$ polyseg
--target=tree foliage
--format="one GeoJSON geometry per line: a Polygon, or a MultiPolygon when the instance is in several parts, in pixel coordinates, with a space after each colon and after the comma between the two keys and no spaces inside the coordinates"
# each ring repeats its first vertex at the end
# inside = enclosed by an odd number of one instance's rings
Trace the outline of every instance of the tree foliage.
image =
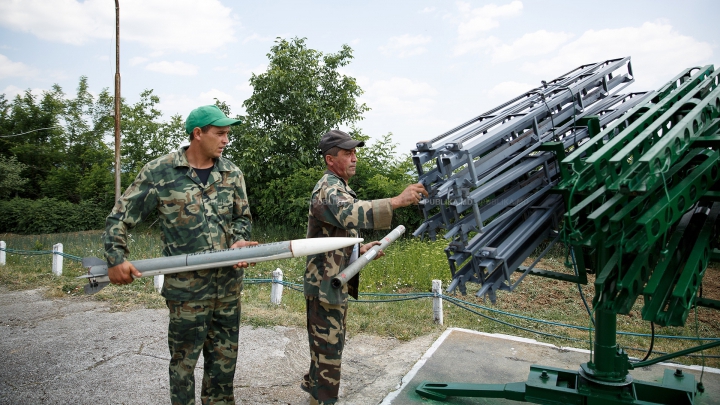
{"type": "Polygon", "coordinates": [[[159,97],[153,94],[153,90],[145,90],[140,95],[140,100],[132,105],[124,105],[122,109],[121,131],[122,135],[121,149],[123,172],[127,180],[131,181],[145,164],[158,157],[166,154],[178,148],[183,141],[187,139],[184,128],[184,119],[178,115],[171,116],[168,122],[162,122],[162,112],[155,107],[159,102],[159,97]]]}
{"type": "MultiPolygon", "coordinates": [[[[409,155],[397,157],[397,145],[392,140],[392,134],[389,133],[364,147],[358,149],[358,159],[355,176],[351,179],[350,184],[360,198],[369,200],[386,198],[395,196],[401,193],[408,185],[417,181],[414,175],[414,166],[409,155]]],[[[393,227],[402,224],[410,228],[415,228],[423,221],[423,215],[416,206],[409,206],[395,210],[393,217],[393,227]]],[[[356,129],[351,133],[355,139],[370,139],[356,129]]]]}
{"type": "MultiPolygon", "coordinates": [[[[37,97],[29,90],[10,100],[0,93],[0,169],[4,173],[0,178],[0,201],[19,196],[12,205],[4,204],[0,208],[17,210],[22,204],[29,205],[31,201],[43,201],[43,208],[39,211],[38,205],[27,206],[28,214],[51,222],[47,226],[54,229],[66,229],[57,224],[57,218],[65,218],[78,229],[102,225],[97,216],[98,212],[108,213],[114,202],[114,97],[104,88],[97,97],[90,94],[87,78],[81,76],[75,95],[69,98],[57,84],[37,97]],[[83,215],[77,216],[77,212],[92,213],[92,218],[83,219],[83,215]]],[[[140,101],[133,105],[128,105],[121,99],[121,107],[124,114],[121,127],[123,134],[123,187],[129,185],[142,164],[178,147],[184,136],[183,119],[176,115],[165,121],[155,106],[160,100],[148,90],[141,94],[140,101]]],[[[13,225],[13,229],[24,229],[28,232],[42,229],[42,220],[36,223],[27,218],[13,225]]]]}
{"type": "MultiPolygon", "coordinates": [[[[106,168],[111,167],[113,160],[112,150],[104,143],[104,138],[112,128],[112,122],[106,119],[108,108],[101,103],[107,102],[107,89],[101,94],[97,103],[89,91],[86,77],[81,77],[75,97],[71,99],[59,100],[62,106],[59,118],[64,128],[60,137],[62,144],[57,150],[64,157],[52,167],[41,185],[42,195],[48,197],[78,203],[84,198],[80,188],[84,178],[94,169],[99,167],[106,168]]],[[[95,189],[92,193],[101,195],[103,200],[107,201],[106,188],[95,189]]]]}
{"type": "Polygon", "coordinates": [[[27,185],[19,194],[24,197],[37,198],[42,196],[42,183],[54,167],[60,165],[65,157],[63,152],[65,137],[60,125],[64,108],[63,93],[59,86],[53,86],[52,90],[44,92],[40,100],[28,90],[21,95],[16,96],[12,102],[6,102],[2,104],[3,112],[0,116],[0,154],[7,157],[15,156],[17,161],[25,165],[22,176],[28,179],[27,185]]]}
{"type": "Polygon", "coordinates": [[[28,179],[21,176],[21,172],[28,166],[18,161],[14,155],[9,157],[0,155],[0,173],[3,173],[0,177],[0,199],[8,198],[18,193],[28,181],[28,179]]]}
{"type": "MultiPolygon", "coordinates": [[[[69,98],[57,84],[38,96],[29,90],[11,99],[0,93],[0,203],[0,232],[55,232],[102,227],[102,220],[114,203],[114,97],[106,88],[95,96],[90,92],[87,77],[81,77],[74,95],[69,98]]],[[[268,71],[251,77],[252,95],[244,103],[246,114],[241,125],[231,127],[231,143],[224,153],[244,171],[252,211],[261,221],[293,228],[300,235],[306,227],[309,195],[325,168],[317,147],[320,137],[329,130],[343,125],[354,127],[369,108],[356,100],[363,92],[354,79],[338,72],[352,60],[352,49],[344,44],[337,53],[325,54],[307,47],[304,38],[278,39],[268,54],[268,71]]],[[[160,98],[149,89],[142,92],[137,103],[129,104],[121,100],[121,164],[122,187],[127,187],[144,164],[176,149],[188,139],[184,129],[184,117],[177,115],[166,118],[157,108],[160,98]]],[[[360,150],[357,174],[349,183],[362,199],[386,198],[399,194],[412,179],[410,158],[397,159],[391,133],[360,150]]],[[[394,222],[410,225],[419,220],[418,213],[408,208],[395,213],[394,222]]],[[[216,105],[231,117],[231,107],[216,98],[216,105]]],[[[356,139],[370,139],[357,128],[352,133],[356,139]]]]}
{"type": "Polygon", "coordinates": [[[317,145],[322,134],[341,125],[350,125],[362,119],[362,114],[370,109],[364,104],[359,104],[356,98],[363,93],[354,78],[342,74],[337,70],[349,64],[352,58],[352,49],[344,44],[337,53],[327,54],[308,48],[303,37],[289,40],[278,38],[268,55],[269,61],[267,72],[257,75],[253,74],[249,80],[254,92],[243,104],[247,113],[244,123],[234,133],[231,153],[234,159],[254,183],[268,184],[273,180],[285,178],[305,168],[320,167],[322,161],[318,153],[317,145]]]}

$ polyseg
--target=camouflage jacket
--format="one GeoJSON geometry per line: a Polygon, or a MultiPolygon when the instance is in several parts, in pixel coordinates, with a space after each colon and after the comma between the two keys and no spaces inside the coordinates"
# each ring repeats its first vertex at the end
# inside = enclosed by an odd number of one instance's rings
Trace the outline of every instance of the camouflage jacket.
{"type": "MultiPolygon", "coordinates": [[[[344,180],[327,170],[312,191],[308,220],[307,238],[330,237],[358,237],[358,229],[386,229],[390,228],[393,213],[389,198],[369,201],[358,200],[355,193],[344,180]]],[[[353,250],[353,246],[317,255],[308,256],[304,282],[304,295],[318,297],[323,303],[338,304],[346,302],[350,293],[357,299],[357,278],[344,286],[342,290],[332,288],[329,281],[347,266],[353,250]]]]}
{"type": "MultiPolygon", "coordinates": [[[[109,267],[122,263],[129,252],[127,241],[128,231],[157,209],[162,232],[163,256],[169,256],[229,248],[235,241],[250,240],[251,218],[243,175],[235,165],[225,158],[216,159],[206,185],[202,183],[188,162],[185,154],[186,146],[176,151],[152,161],[144,166],[132,184],[125,191],[106,220],[106,227],[104,235],[105,257],[109,267]]],[[[243,269],[221,268],[170,274],[165,276],[162,294],[166,299],[179,301],[200,300],[238,295],[242,289],[243,269]]]]}

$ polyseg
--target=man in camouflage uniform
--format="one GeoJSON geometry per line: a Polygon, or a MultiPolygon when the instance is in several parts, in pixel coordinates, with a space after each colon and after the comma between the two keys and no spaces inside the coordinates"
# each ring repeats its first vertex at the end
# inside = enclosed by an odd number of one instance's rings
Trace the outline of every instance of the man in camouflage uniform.
{"type": "MultiPolygon", "coordinates": [[[[243,175],[233,163],[220,156],[228,141],[229,126],[241,123],[228,118],[215,106],[203,106],[192,111],[186,121],[186,131],[190,136],[190,145],[148,163],[142,169],[135,180],[118,201],[106,221],[104,240],[109,278],[114,284],[128,284],[141,274],[125,258],[129,251],[127,244],[127,231],[156,210],[160,218],[164,256],[194,253],[255,245],[250,239],[251,219],[243,175]]],[[[240,299],[245,261],[234,266],[165,275],[162,293],[169,309],[168,343],[171,357],[169,368],[171,404],[195,404],[194,368],[202,350],[204,358],[204,374],[201,391],[202,404],[234,404],[233,383],[237,356],[240,313],[240,299]]]]}
{"type": "MultiPolygon", "coordinates": [[[[339,389],[342,351],[344,347],[348,294],[357,299],[358,274],[343,287],[341,294],[336,294],[330,283],[332,278],[347,267],[351,259],[363,254],[371,247],[380,243],[376,241],[355,248],[350,247],[308,257],[304,281],[304,293],[306,297],[307,325],[311,362],[309,371],[304,377],[300,387],[311,395],[310,404],[333,404],[337,402],[339,389]]],[[[330,237],[358,237],[358,229],[386,229],[390,227],[393,209],[418,203],[428,193],[421,184],[411,184],[397,197],[368,201],[359,200],[347,182],[355,174],[356,158],[356,147],[364,147],[364,142],[353,140],[347,133],[334,129],[322,137],[319,146],[327,168],[323,176],[313,189],[308,219],[307,238],[330,237]]]]}

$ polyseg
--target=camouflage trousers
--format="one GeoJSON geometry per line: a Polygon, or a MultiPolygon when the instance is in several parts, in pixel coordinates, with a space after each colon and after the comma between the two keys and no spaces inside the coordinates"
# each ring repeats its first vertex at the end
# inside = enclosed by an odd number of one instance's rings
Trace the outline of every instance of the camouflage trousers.
{"type": "Polygon", "coordinates": [[[307,327],[311,359],[309,372],[304,375],[301,388],[307,392],[321,404],[335,404],[338,398],[341,373],[341,358],[345,340],[347,304],[333,305],[322,302],[316,297],[306,296],[307,327]]]}
{"type": "Polygon", "coordinates": [[[195,385],[194,370],[201,351],[204,358],[204,373],[201,389],[201,404],[234,404],[233,383],[236,365],[238,346],[238,335],[241,310],[239,296],[218,299],[197,301],[166,301],[169,311],[168,343],[171,357],[169,367],[171,401],[173,405],[195,405],[195,385]]]}

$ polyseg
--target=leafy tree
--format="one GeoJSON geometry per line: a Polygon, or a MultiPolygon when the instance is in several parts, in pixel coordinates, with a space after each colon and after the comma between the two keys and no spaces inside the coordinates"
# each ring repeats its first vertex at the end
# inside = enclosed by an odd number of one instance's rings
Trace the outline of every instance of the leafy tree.
{"type": "Polygon", "coordinates": [[[131,106],[123,105],[122,110],[121,128],[122,136],[121,146],[123,178],[123,184],[129,184],[144,165],[150,161],[176,149],[187,139],[184,129],[184,119],[178,115],[172,116],[167,123],[161,121],[162,112],[155,108],[160,98],[153,94],[153,90],[146,90],[141,93],[139,101],[131,106]]]}
{"type": "Polygon", "coordinates": [[[6,97],[5,94],[0,94],[0,156],[11,156],[10,147],[10,140],[12,133],[12,119],[11,110],[12,106],[10,102],[6,97]]]}
{"type": "Polygon", "coordinates": [[[90,93],[87,78],[83,76],[80,79],[75,97],[65,101],[64,110],[62,115],[65,129],[63,133],[63,148],[64,156],[63,160],[52,168],[43,182],[43,195],[53,198],[78,203],[84,199],[97,200],[107,200],[106,190],[102,187],[93,190],[89,190],[85,177],[95,168],[105,168],[107,180],[112,180],[111,174],[107,170],[111,166],[113,154],[104,141],[104,137],[108,134],[107,103],[113,99],[108,96],[108,92],[105,88],[96,102],[94,98],[90,93]]]}
{"type": "Polygon", "coordinates": [[[370,109],[364,104],[359,104],[355,99],[363,93],[354,78],[338,73],[339,69],[349,64],[352,57],[352,49],[345,44],[337,53],[324,55],[320,52],[306,47],[305,38],[295,38],[288,40],[278,38],[268,55],[269,63],[266,73],[251,76],[250,82],[254,94],[243,103],[247,113],[242,125],[233,129],[233,141],[228,149],[229,154],[256,187],[250,187],[249,194],[259,187],[264,187],[273,180],[287,177],[300,170],[311,167],[320,167],[321,160],[317,150],[317,145],[322,134],[342,124],[349,125],[362,119],[362,114],[370,109]]]}
{"type": "Polygon", "coordinates": [[[26,165],[22,176],[28,179],[28,183],[19,193],[21,197],[37,198],[43,194],[41,185],[45,178],[52,169],[61,164],[65,156],[63,131],[60,127],[64,105],[64,95],[60,87],[56,85],[51,90],[43,93],[40,100],[28,90],[24,94],[16,96],[12,103],[7,103],[3,106],[2,128],[0,147],[0,154],[7,156],[15,156],[17,161],[26,165]]]}
{"type": "Polygon", "coordinates": [[[8,157],[0,155],[0,173],[3,173],[0,177],[0,199],[5,199],[17,194],[29,180],[21,176],[21,172],[27,167],[24,163],[18,162],[15,156],[8,157]]]}

